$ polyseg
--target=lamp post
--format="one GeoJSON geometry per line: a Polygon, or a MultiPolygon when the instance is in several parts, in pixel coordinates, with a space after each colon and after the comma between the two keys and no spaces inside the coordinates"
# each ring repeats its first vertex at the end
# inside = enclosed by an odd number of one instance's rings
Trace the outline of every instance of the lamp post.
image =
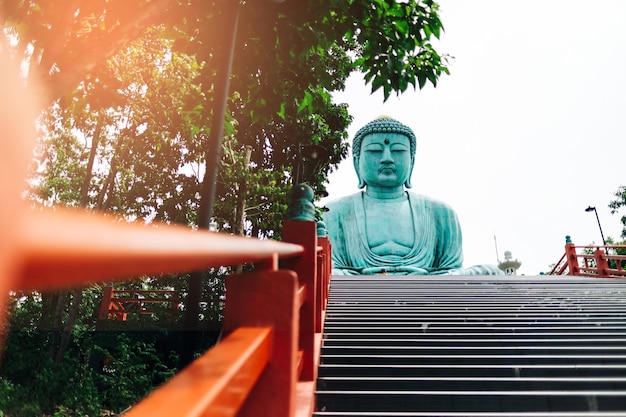
{"type": "Polygon", "coordinates": [[[307,182],[312,179],[312,178],[323,162],[328,159],[329,153],[324,147],[315,144],[307,145],[303,145],[299,144],[295,163],[293,180],[294,186],[303,182],[307,182]],[[306,169],[308,164],[308,170],[306,169]]]}
{"type": "MultiPolygon", "coordinates": [[[[595,212],[595,213],[600,231],[603,243],[603,245],[607,246],[606,245],[606,241],[604,237],[598,214],[596,208],[590,206],[585,209],[586,212],[591,212],[591,211],[595,212]]],[[[605,247],[605,251],[608,255],[607,249],[605,247]]]]}
{"type": "MultiPolygon", "coordinates": [[[[211,123],[211,131],[205,150],[206,169],[201,188],[197,223],[199,229],[209,229],[213,212],[221,152],[221,147],[226,109],[229,92],[229,82],[231,77],[232,65],[235,52],[240,12],[245,2],[236,0],[224,9],[224,14],[221,18],[230,26],[230,32],[227,33],[222,56],[218,56],[216,67],[217,80],[214,91],[215,101],[211,123]]],[[[185,366],[193,360],[193,350],[196,339],[195,331],[199,331],[199,323],[200,305],[204,275],[204,271],[193,271],[190,276],[184,323],[185,329],[192,331],[185,332],[185,348],[181,355],[181,363],[185,366]]],[[[281,3],[285,0],[269,0],[275,3],[281,3]]]]}
{"type": "MultiPolygon", "coordinates": [[[[241,2],[237,0],[231,7],[226,7],[222,18],[230,23],[230,31],[224,52],[224,56],[217,60],[216,74],[219,80],[216,84],[214,92],[215,98],[215,105],[211,122],[211,133],[204,150],[205,151],[206,169],[201,187],[197,223],[199,229],[209,229],[213,210],[219,165],[221,157],[221,145],[231,72],[235,48],[241,6],[241,2]]],[[[188,291],[185,304],[184,329],[188,330],[184,334],[184,347],[181,353],[181,363],[185,366],[193,361],[193,350],[197,343],[197,337],[196,333],[199,329],[200,304],[204,277],[204,270],[192,271],[189,278],[188,291]]]]}

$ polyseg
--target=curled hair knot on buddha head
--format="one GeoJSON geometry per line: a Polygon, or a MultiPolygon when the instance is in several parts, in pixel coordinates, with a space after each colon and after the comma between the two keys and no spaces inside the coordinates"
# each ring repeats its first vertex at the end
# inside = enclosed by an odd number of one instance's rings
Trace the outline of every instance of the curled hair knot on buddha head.
{"type": "Polygon", "coordinates": [[[352,150],[354,166],[356,170],[359,181],[359,189],[365,188],[365,182],[361,177],[359,171],[359,161],[361,149],[361,144],[364,137],[371,134],[379,134],[390,133],[401,134],[407,137],[410,143],[411,165],[409,175],[404,184],[406,188],[411,188],[410,177],[413,169],[416,150],[416,136],[411,128],[388,116],[379,116],[358,130],[354,137],[352,145],[352,150]]]}

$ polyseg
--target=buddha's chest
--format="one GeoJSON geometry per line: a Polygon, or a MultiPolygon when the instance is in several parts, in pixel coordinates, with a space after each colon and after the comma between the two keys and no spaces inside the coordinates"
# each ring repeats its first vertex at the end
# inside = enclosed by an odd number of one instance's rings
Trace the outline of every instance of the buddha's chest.
{"type": "Polygon", "coordinates": [[[369,246],[373,253],[380,255],[393,255],[402,256],[408,254],[414,245],[415,241],[413,222],[410,205],[408,200],[404,200],[377,204],[365,204],[366,224],[366,233],[369,246]]]}

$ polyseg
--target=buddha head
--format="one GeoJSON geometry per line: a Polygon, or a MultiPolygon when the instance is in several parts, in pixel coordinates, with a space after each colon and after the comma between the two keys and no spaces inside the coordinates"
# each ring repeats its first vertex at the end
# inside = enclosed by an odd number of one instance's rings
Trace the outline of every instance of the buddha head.
{"type": "MultiPolygon", "coordinates": [[[[367,124],[357,131],[352,144],[353,159],[354,165],[359,181],[359,189],[363,188],[368,184],[360,168],[361,149],[364,138],[371,135],[382,136],[388,135],[397,136],[403,136],[407,138],[410,146],[410,167],[403,181],[406,188],[411,188],[410,178],[413,169],[416,150],[416,137],[412,129],[398,121],[387,116],[380,116],[367,124]]],[[[388,143],[385,137],[385,143],[388,143]]]]}

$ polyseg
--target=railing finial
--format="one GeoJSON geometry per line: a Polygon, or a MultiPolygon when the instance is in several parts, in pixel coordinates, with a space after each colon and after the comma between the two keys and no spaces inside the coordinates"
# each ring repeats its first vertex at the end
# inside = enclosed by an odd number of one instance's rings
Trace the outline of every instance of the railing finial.
{"type": "Polygon", "coordinates": [[[287,220],[310,221],[316,221],[316,210],[313,203],[314,197],[314,193],[311,187],[306,184],[302,183],[294,186],[291,192],[287,214],[287,220]]]}
{"type": "Polygon", "coordinates": [[[317,220],[317,237],[327,237],[328,235],[325,223],[323,221],[319,220],[318,222],[317,220]]]}

